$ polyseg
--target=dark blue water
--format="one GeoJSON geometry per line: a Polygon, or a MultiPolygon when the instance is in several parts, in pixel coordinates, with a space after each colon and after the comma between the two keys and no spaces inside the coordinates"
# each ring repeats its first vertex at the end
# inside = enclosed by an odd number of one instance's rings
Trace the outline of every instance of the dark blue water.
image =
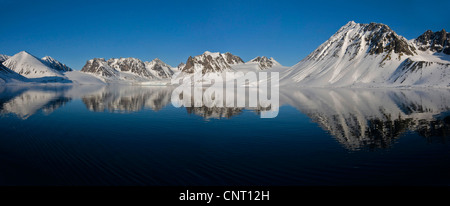
{"type": "Polygon", "coordinates": [[[281,89],[279,114],[276,118],[262,119],[256,111],[250,108],[174,108],[170,101],[171,88],[162,87],[78,87],[5,87],[0,90],[0,166],[0,185],[7,185],[450,185],[450,116],[450,92],[446,90],[330,90],[281,89]]]}

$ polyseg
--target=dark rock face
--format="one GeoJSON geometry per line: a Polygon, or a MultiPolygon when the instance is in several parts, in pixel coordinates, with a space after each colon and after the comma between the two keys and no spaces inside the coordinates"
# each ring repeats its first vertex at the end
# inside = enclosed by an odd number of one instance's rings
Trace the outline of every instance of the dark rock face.
{"type": "Polygon", "coordinates": [[[141,60],[134,58],[121,58],[117,59],[113,58],[107,61],[107,64],[111,67],[119,71],[126,72],[130,72],[139,76],[149,78],[153,78],[152,74],[148,71],[145,68],[145,64],[141,60]]]}
{"type": "MultiPolygon", "coordinates": [[[[214,53],[206,52],[201,55],[193,57],[189,55],[188,61],[187,59],[186,64],[184,67],[181,71],[188,73],[194,73],[195,71],[195,65],[197,65],[197,68],[201,68],[202,73],[204,74],[212,72],[221,72],[225,70],[230,69],[231,67],[227,62],[223,56],[227,56],[220,53],[214,53]]],[[[231,57],[230,61],[231,63],[232,59],[231,57]]]]}
{"type": "Polygon", "coordinates": [[[198,68],[201,68],[203,74],[213,72],[221,72],[231,68],[230,64],[231,65],[237,64],[244,63],[241,57],[235,56],[228,52],[224,54],[218,53],[205,52],[201,55],[193,57],[191,55],[186,62],[186,65],[180,70],[187,73],[194,73],[195,65],[198,65],[198,68]]]}
{"type": "Polygon", "coordinates": [[[156,58],[150,62],[145,62],[147,70],[149,70],[153,71],[156,76],[160,78],[170,78],[173,74],[174,73],[169,65],[168,65],[159,59],[157,58],[156,58]]]}
{"type": "Polygon", "coordinates": [[[66,65],[52,58],[52,57],[47,56],[43,58],[42,57],[42,62],[51,68],[56,70],[59,71],[64,71],[62,72],[68,71],[72,71],[72,69],[66,65]]]}
{"type": "Polygon", "coordinates": [[[116,68],[120,69],[120,71],[125,71],[125,72],[129,71],[135,73],[135,72],[139,73],[145,66],[143,62],[140,60],[132,58],[122,58],[118,59],[112,58],[107,61],[108,65],[110,65],[116,68]]]}
{"type": "Polygon", "coordinates": [[[244,61],[238,56],[232,55],[231,53],[227,52],[224,54],[223,55],[225,59],[228,64],[237,64],[244,63],[244,61]]]}
{"type": "Polygon", "coordinates": [[[369,54],[380,54],[386,52],[402,53],[408,55],[414,55],[415,51],[414,47],[408,44],[407,40],[399,36],[386,25],[377,23],[370,23],[363,28],[364,32],[372,32],[364,39],[370,46],[369,50],[369,54]]]}
{"type": "Polygon", "coordinates": [[[157,58],[150,62],[142,62],[141,60],[134,58],[112,58],[107,61],[102,58],[94,58],[94,59],[87,61],[86,65],[82,68],[82,72],[92,73],[101,76],[106,77],[110,77],[119,75],[119,72],[124,72],[131,73],[138,76],[138,77],[142,77],[147,79],[162,78],[162,79],[171,77],[173,73],[169,66],[157,58]]]}
{"type": "Polygon", "coordinates": [[[194,61],[192,56],[189,56],[183,69],[181,70],[184,72],[189,73],[193,73],[194,71],[194,61]]]}
{"type": "Polygon", "coordinates": [[[435,32],[428,30],[423,34],[416,38],[414,42],[417,46],[419,50],[424,51],[429,50],[433,52],[442,52],[448,55],[450,55],[450,33],[447,33],[443,28],[443,30],[435,32]]]}
{"type": "Polygon", "coordinates": [[[115,75],[114,71],[107,65],[107,63],[104,58],[94,58],[94,59],[87,61],[87,63],[85,65],[81,70],[82,72],[91,73],[101,76],[107,77],[111,77],[115,75]]]}

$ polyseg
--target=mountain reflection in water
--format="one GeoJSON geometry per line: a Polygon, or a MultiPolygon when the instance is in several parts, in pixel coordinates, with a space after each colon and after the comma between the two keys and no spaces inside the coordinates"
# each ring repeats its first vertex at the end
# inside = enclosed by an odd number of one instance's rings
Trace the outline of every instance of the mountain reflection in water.
{"type": "MultiPolygon", "coordinates": [[[[450,131],[450,91],[443,89],[422,89],[418,90],[408,89],[322,89],[280,88],[280,105],[293,107],[307,116],[330,134],[348,150],[388,148],[405,132],[412,131],[430,139],[443,136],[443,142],[450,131]]],[[[1,115],[14,114],[19,118],[25,120],[40,111],[49,114],[73,100],[80,98],[88,110],[95,112],[113,112],[126,113],[135,112],[146,109],[157,111],[171,105],[172,87],[109,86],[67,86],[41,87],[0,87],[0,111],[1,115]]],[[[258,113],[265,108],[215,107],[201,107],[187,107],[178,109],[185,109],[187,113],[197,115],[206,119],[229,119],[249,111],[258,113]]]]}

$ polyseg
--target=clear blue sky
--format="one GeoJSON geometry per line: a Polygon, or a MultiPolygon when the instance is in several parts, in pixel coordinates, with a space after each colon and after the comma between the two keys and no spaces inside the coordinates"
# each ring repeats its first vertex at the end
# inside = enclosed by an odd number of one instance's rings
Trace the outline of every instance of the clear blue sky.
{"type": "Polygon", "coordinates": [[[34,1],[0,0],[0,53],[10,55],[25,50],[39,57],[49,55],[75,69],[80,70],[87,60],[96,57],[108,58],[115,57],[134,57],[147,61],[157,57],[175,67],[181,62],[185,62],[188,57],[198,55],[206,51],[231,52],[247,61],[257,56],[266,56],[273,57],[284,65],[291,66],[298,62],[331,36],[343,25],[352,20],[358,23],[378,22],[386,24],[399,34],[409,39],[417,37],[428,29],[435,31],[443,29],[450,30],[449,1],[349,1],[345,2],[337,1],[255,1],[235,0],[217,1],[213,0],[205,1],[130,1],[34,1]]]}

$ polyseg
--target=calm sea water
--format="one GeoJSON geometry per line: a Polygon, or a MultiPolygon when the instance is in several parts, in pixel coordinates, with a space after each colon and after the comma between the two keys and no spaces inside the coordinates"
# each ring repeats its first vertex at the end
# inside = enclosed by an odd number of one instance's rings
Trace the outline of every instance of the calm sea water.
{"type": "Polygon", "coordinates": [[[7,185],[450,185],[450,90],[424,89],[420,90],[400,89],[393,90],[371,89],[280,89],[280,108],[277,118],[262,119],[257,111],[250,108],[176,108],[171,103],[172,87],[92,86],[36,87],[0,87],[0,94],[0,185],[7,185]]]}

